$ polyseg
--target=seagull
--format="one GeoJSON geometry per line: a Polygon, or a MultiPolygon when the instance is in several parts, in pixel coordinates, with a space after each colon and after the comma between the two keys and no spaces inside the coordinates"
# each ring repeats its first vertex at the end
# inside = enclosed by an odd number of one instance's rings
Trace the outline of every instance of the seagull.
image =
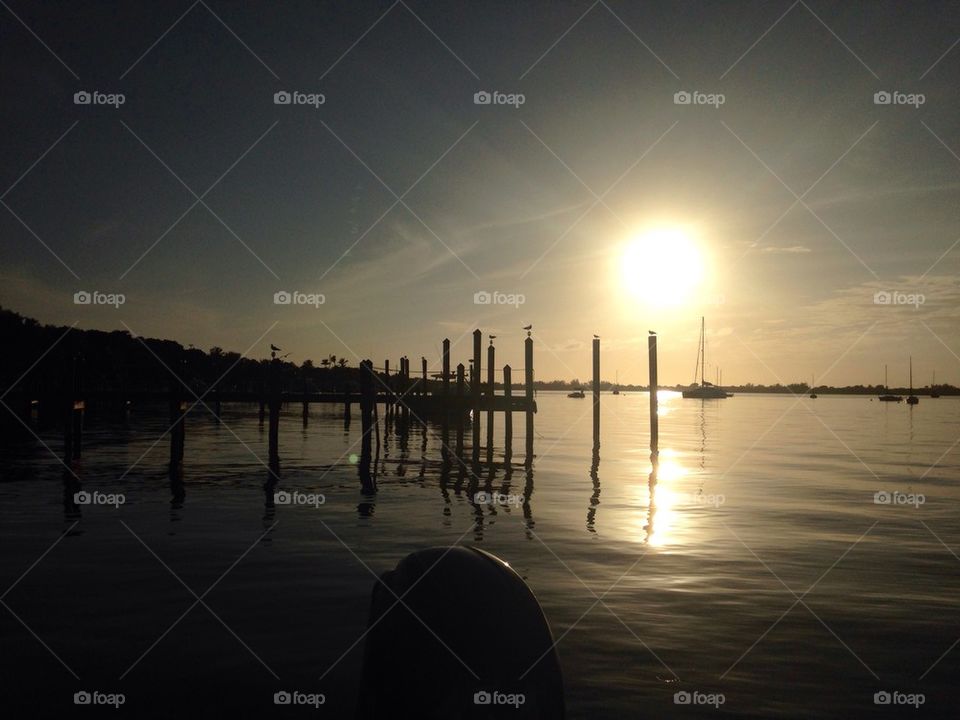
{"type": "Polygon", "coordinates": [[[278,347],[272,344],[270,346],[271,351],[277,352],[281,351],[281,348],[278,347]]]}
{"type": "Polygon", "coordinates": [[[532,329],[532,324],[525,326],[521,329],[528,331],[532,329]]]}
{"type": "Polygon", "coordinates": [[[656,332],[651,330],[648,330],[648,334],[652,335],[656,335],[656,332]]]}
{"type": "Polygon", "coordinates": [[[495,340],[497,336],[493,335],[489,335],[490,346],[491,345],[492,345],[494,338],[495,340]]]}
{"type": "Polygon", "coordinates": [[[596,334],[594,334],[593,337],[595,339],[600,339],[600,336],[596,334]]]}

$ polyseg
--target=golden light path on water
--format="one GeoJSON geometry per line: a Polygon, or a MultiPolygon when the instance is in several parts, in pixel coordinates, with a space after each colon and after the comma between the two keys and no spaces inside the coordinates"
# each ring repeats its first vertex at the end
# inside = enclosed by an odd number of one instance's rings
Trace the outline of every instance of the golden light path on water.
{"type": "MultiPolygon", "coordinates": [[[[681,454],[673,448],[660,448],[655,474],[649,461],[642,470],[638,468],[637,476],[647,478],[647,483],[639,482],[633,487],[633,499],[637,506],[645,508],[637,517],[633,525],[633,540],[654,547],[662,547],[677,543],[680,536],[686,534],[681,527],[685,521],[685,513],[696,506],[694,495],[684,490],[684,481],[691,472],[680,462],[681,454]]],[[[681,400],[681,393],[661,390],[657,392],[658,400],[658,415],[661,419],[675,412],[675,403],[681,400]]]]}

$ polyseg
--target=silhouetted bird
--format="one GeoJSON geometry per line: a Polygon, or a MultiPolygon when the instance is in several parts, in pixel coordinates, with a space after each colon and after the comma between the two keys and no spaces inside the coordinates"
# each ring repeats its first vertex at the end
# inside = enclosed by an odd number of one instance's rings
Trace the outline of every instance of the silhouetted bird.
{"type": "Polygon", "coordinates": [[[600,336],[596,334],[594,334],[593,337],[595,339],[600,339],[600,336]]]}
{"type": "Polygon", "coordinates": [[[278,347],[272,344],[270,346],[271,351],[277,352],[281,351],[281,348],[278,347]]]}
{"type": "Polygon", "coordinates": [[[491,346],[493,341],[498,336],[493,335],[489,335],[489,339],[491,346]]]}
{"type": "Polygon", "coordinates": [[[653,335],[657,334],[656,333],[655,331],[649,330],[648,329],[648,334],[653,335]]]}
{"type": "Polygon", "coordinates": [[[532,329],[532,324],[530,325],[525,326],[521,329],[527,330],[528,331],[532,329]]]}

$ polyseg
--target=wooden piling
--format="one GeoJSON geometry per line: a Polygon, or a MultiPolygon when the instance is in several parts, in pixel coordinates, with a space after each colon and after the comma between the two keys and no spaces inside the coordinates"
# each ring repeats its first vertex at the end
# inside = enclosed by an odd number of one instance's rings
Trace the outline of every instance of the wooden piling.
{"type": "Polygon", "coordinates": [[[385,416],[388,421],[390,419],[392,411],[392,404],[391,400],[392,390],[391,391],[392,386],[390,378],[390,363],[388,358],[384,362],[384,370],[386,390],[386,397],[384,402],[385,408],[385,416]]]}
{"type": "Polygon", "coordinates": [[[650,444],[651,454],[654,458],[658,456],[658,401],[657,392],[658,388],[657,365],[657,336],[651,333],[648,337],[649,386],[650,392],[650,444]]]}
{"type": "Polygon", "coordinates": [[[280,361],[273,359],[269,369],[268,392],[268,404],[269,420],[268,431],[269,463],[279,463],[279,449],[278,445],[279,433],[279,418],[281,406],[281,396],[278,383],[277,370],[280,361]]]}
{"type": "Polygon", "coordinates": [[[402,413],[402,420],[405,426],[409,419],[409,409],[406,397],[410,388],[410,373],[409,358],[404,357],[401,359],[402,367],[402,377],[400,390],[403,400],[401,405],[402,413]]]}
{"type": "Polygon", "coordinates": [[[474,459],[477,460],[480,447],[480,413],[481,391],[481,376],[482,332],[477,328],[473,333],[473,376],[471,386],[471,406],[473,413],[472,422],[472,446],[474,459]]]}
{"type": "Polygon", "coordinates": [[[593,380],[592,384],[593,394],[593,432],[594,446],[598,446],[600,437],[600,342],[599,338],[594,338],[592,343],[593,357],[593,380]]]}
{"type": "Polygon", "coordinates": [[[464,417],[465,413],[464,398],[465,369],[463,364],[459,363],[456,369],[456,400],[455,404],[456,422],[456,453],[458,457],[462,456],[463,450],[464,428],[464,417]]]}
{"type": "Polygon", "coordinates": [[[509,459],[512,448],[512,411],[511,407],[512,397],[512,371],[510,365],[505,365],[503,369],[503,378],[504,392],[506,407],[504,421],[504,435],[505,455],[509,459]]]}
{"type": "Polygon", "coordinates": [[[533,386],[534,380],[533,357],[533,342],[528,332],[528,336],[525,340],[525,346],[524,350],[525,358],[525,384],[526,406],[526,460],[528,464],[532,463],[533,453],[534,422],[533,415],[534,390],[533,386]]]}
{"type": "Polygon", "coordinates": [[[491,341],[488,347],[487,358],[487,397],[489,402],[487,416],[487,443],[488,451],[492,446],[492,440],[494,432],[495,373],[495,349],[491,341]]]}
{"type": "Polygon", "coordinates": [[[450,375],[450,340],[446,338],[443,341],[443,347],[442,352],[443,356],[442,367],[443,376],[442,381],[443,394],[445,402],[449,397],[450,375]]]}
{"type": "Polygon", "coordinates": [[[364,437],[368,437],[372,428],[376,390],[373,384],[373,363],[369,360],[361,362],[360,385],[360,400],[362,432],[364,437]]]}

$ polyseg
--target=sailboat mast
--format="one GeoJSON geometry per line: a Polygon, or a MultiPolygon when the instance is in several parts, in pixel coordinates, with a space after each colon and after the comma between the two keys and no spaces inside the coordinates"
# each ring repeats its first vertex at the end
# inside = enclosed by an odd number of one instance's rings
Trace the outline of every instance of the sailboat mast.
{"type": "Polygon", "coordinates": [[[885,393],[888,389],[888,367],[885,363],[885,380],[884,387],[885,393]]]}
{"type": "Polygon", "coordinates": [[[703,315],[701,318],[701,353],[700,351],[701,359],[701,384],[705,383],[705,376],[704,372],[705,364],[705,319],[703,315]]]}
{"type": "Polygon", "coordinates": [[[912,379],[912,356],[910,356],[909,361],[909,376],[910,392],[911,396],[913,394],[912,379]]]}

